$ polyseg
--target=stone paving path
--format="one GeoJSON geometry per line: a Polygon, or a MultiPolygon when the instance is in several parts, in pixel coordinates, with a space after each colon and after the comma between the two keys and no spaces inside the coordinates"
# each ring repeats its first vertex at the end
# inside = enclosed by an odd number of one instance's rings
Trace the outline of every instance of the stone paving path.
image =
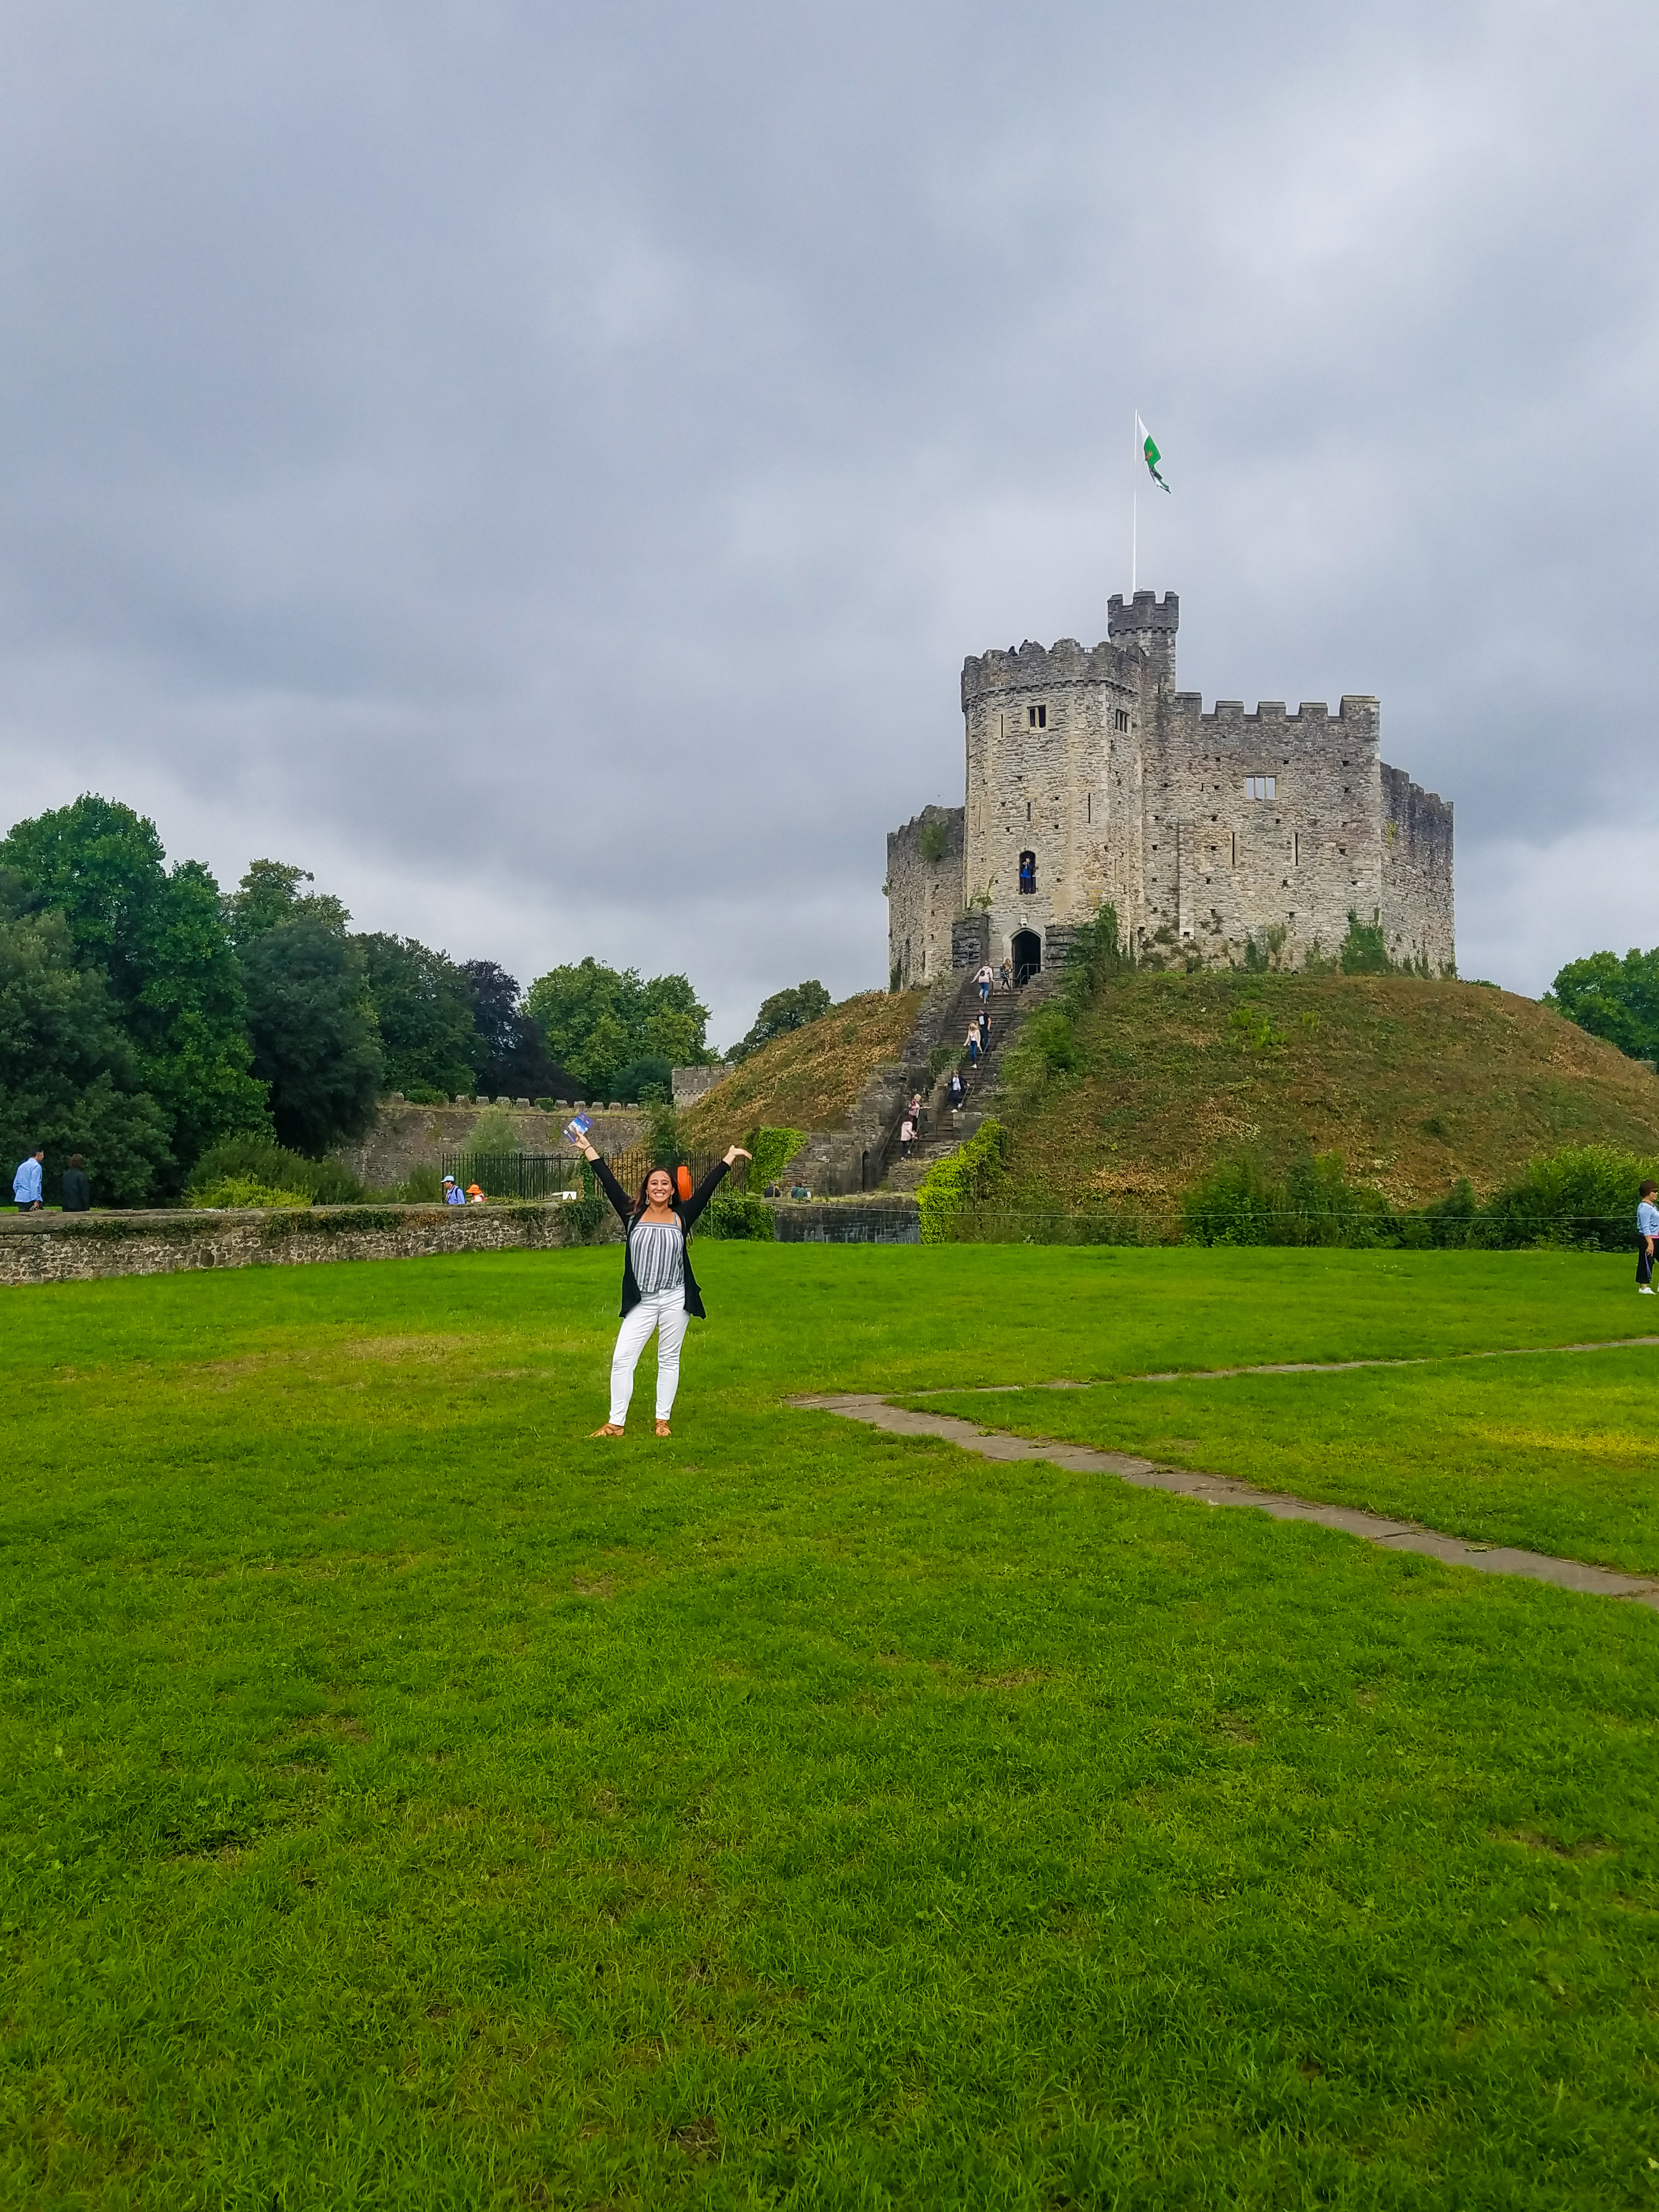
{"type": "MultiPolygon", "coordinates": [[[[1478,1545],[1406,1522],[1261,1490],[1229,1478],[1164,1467],[1146,1459],[1081,1445],[986,1431],[964,1419],[902,1408],[872,1393],[799,1395],[786,1401],[794,1408],[827,1412],[893,1434],[936,1437],[994,1462],[1041,1461],[1081,1473],[1108,1474],[1134,1486],[1174,1493],[1216,1507],[1243,1507],[1266,1512],[1275,1519],[1310,1521],[1387,1548],[1418,1553],[1480,1572],[1527,1577],[1579,1592],[1628,1599],[1659,1610],[1659,1581],[1512,1547],[1478,1545]]],[[[1234,1372],[1305,1372],[1305,1369],[1287,1368],[1227,1370],[1234,1372]]],[[[1419,1363],[1354,1362],[1350,1366],[1419,1363]]],[[[1602,1346],[1554,1346],[1558,1350],[1590,1350],[1602,1346]]]]}

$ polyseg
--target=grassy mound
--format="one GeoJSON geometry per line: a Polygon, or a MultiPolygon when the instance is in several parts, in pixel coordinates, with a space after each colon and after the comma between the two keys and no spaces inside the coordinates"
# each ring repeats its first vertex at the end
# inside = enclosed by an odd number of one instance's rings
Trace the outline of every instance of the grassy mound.
{"type": "Polygon", "coordinates": [[[1190,975],[1126,975],[1107,982],[1076,1028],[1079,1068],[1013,1110],[1015,1190],[1053,1194],[1073,1207],[1116,1201],[1169,1207],[1214,1163],[1247,1152],[1279,1170],[1305,1152],[1340,1152],[1351,1173],[1373,1182],[1401,1206],[1441,1199],[1463,1176],[1485,1197],[1539,1153],[1598,1142],[1646,1155],[1659,1143],[1659,1083],[1650,1071],[1535,1002],[1484,986],[1406,978],[1204,974],[1190,975]]]}
{"type": "Polygon", "coordinates": [[[897,1056],[917,1018],[925,992],[918,989],[901,993],[870,992],[850,998],[804,1029],[787,1033],[757,1050],[681,1116],[681,1127],[693,1147],[730,1142],[732,1133],[760,1124],[811,1130],[837,1127],[875,1066],[897,1056]]]}

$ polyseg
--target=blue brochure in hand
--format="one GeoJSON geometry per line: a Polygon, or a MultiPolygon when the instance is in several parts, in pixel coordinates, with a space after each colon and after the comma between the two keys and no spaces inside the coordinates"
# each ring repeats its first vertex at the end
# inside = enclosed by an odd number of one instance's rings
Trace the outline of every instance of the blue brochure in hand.
{"type": "Polygon", "coordinates": [[[564,1133],[574,1144],[587,1136],[592,1126],[590,1116],[578,1113],[566,1127],[564,1133]]]}

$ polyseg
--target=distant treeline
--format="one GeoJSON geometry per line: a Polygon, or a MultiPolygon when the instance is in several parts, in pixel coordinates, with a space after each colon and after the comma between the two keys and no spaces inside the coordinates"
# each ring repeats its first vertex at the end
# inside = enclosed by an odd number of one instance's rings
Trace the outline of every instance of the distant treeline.
{"type": "Polygon", "coordinates": [[[516,979],[491,960],[456,961],[411,938],[352,931],[348,911],[297,865],[257,860],[228,894],[200,861],[168,863],[155,825],[127,806],[92,795],[17,824],[0,843],[0,1145],[9,1166],[39,1143],[47,1147],[48,1191],[71,1151],[86,1156],[99,1204],[135,1205],[177,1195],[199,1159],[228,1138],[264,1138],[313,1159],[368,1128],[380,1096],[395,1090],[420,1103],[460,1096],[665,1097],[672,1066],[709,1062],[707,1009],[684,974],[647,978],[589,959],[551,968],[521,994],[516,979]]]}

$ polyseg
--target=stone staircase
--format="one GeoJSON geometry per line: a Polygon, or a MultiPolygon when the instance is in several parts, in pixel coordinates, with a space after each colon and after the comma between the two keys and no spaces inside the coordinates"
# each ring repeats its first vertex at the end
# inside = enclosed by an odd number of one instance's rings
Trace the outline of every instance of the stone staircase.
{"type": "Polygon", "coordinates": [[[1030,1011],[1048,995],[1059,976],[1044,973],[1015,992],[993,991],[989,1005],[990,1047],[976,1071],[963,1071],[969,1093],[962,1109],[953,1113],[948,1105],[948,1071],[929,1087],[927,1063],[939,1045],[964,1045],[969,1020],[981,1005],[970,968],[957,967],[929,990],[899,1059],[876,1066],[838,1129],[811,1132],[780,1179],[785,1186],[801,1185],[822,1198],[846,1198],[877,1191],[912,1192],[934,1159],[947,1156],[977,1127],[995,1081],[1001,1054],[1030,1011]],[[898,1132],[908,1099],[918,1090],[925,1091],[921,1139],[909,1160],[900,1159],[898,1132]]]}
{"type": "MultiPolygon", "coordinates": [[[[924,1099],[921,1135],[908,1158],[900,1157],[896,1144],[883,1187],[896,1191],[914,1191],[936,1161],[949,1157],[975,1130],[989,1109],[989,1101],[997,1086],[1002,1056],[1031,1011],[1052,993],[1057,977],[1044,974],[1013,992],[993,991],[988,1007],[990,1041],[975,1069],[961,1069],[967,1089],[963,1106],[953,1110],[949,1104],[949,1069],[940,1077],[924,1099]]],[[[969,979],[961,999],[958,1035],[965,1040],[969,1019],[980,1006],[978,993],[969,979]]]]}

